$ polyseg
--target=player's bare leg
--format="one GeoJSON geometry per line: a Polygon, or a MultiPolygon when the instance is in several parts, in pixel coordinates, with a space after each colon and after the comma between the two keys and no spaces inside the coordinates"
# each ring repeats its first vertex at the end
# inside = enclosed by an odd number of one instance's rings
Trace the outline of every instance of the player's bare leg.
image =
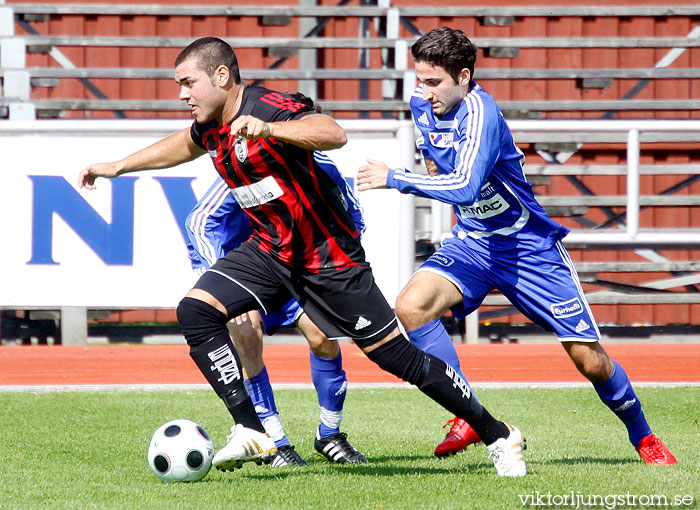
{"type": "Polygon", "coordinates": [[[227,328],[237,350],[243,366],[244,375],[247,380],[258,375],[264,369],[263,354],[263,334],[260,316],[258,312],[248,312],[230,320],[227,324],[227,328]]]}
{"type": "Polygon", "coordinates": [[[441,317],[446,310],[462,301],[462,296],[458,288],[451,282],[445,278],[434,273],[426,271],[419,271],[413,275],[408,283],[398,295],[395,308],[397,316],[406,330],[413,330],[433,320],[441,317]]]}
{"type": "Polygon", "coordinates": [[[593,383],[603,383],[609,379],[615,366],[599,342],[564,342],[562,344],[567,353],[581,374],[593,383]]]}
{"type": "Polygon", "coordinates": [[[311,320],[306,313],[302,313],[296,324],[306,339],[312,352],[317,356],[324,358],[331,359],[337,357],[340,352],[340,348],[337,340],[329,340],[326,336],[311,320]]]}
{"type": "MultiPolygon", "coordinates": [[[[461,371],[459,361],[451,339],[445,330],[439,319],[448,308],[462,301],[462,294],[452,282],[441,276],[427,271],[418,271],[397,297],[396,309],[397,315],[407,331],[407,335],[413,344],[422,350],[441,359],[458,370],[459,374],[466,380],[465,376],[461,371]]],[[[443,441],[438,444],[433,453],[438,457],[446,457],[456,454],[472,444],[480,444],[481,440],[478,435],[464,419],[455,416],[442,427],[450,427],[443,441]]]]}

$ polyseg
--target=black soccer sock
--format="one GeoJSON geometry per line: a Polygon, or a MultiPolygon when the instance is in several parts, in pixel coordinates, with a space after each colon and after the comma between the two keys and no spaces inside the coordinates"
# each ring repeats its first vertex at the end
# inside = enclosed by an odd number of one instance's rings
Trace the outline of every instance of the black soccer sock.
{"type": "Polygon", "coordinates": [[[509,431],[504,423],[495,419],[476,398],[472,398],[471,390],[466,382],[453,368],[437,358],[420,350],[412,344],[401,334],[366,354],[368,358],[385,370],[418,387],[422,392],[452,413],[468,422],[486,445],[490,444],[498,439],[508,437],[509,431]]]}
{"type": "Polygon", "coordinates": [[[244,386],[241,363],[226,327],[227,317],[213,306],[197,299],[184,297],[177,308],[177,316],[182,332],[190,347],[190,355],[215,392],[224,402],[235,422],[264,433],[265,431],[258,417],[253,404],[244,386]]]}

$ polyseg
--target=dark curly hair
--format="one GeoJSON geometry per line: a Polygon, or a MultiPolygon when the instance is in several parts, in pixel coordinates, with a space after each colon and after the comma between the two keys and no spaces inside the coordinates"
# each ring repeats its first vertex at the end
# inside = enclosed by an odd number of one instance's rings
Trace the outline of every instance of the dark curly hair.
{"type": "Polygon", "coordinates": [[[436,67],[442,67],[457,83],[459,74],[463,68],[467,68],[473,78],[477,52],[477,46],[468,39],[463,31],[446,27],[439,27],[424,34],[411,47],[412,58],[417,62],[425,62],[436,67]]]}

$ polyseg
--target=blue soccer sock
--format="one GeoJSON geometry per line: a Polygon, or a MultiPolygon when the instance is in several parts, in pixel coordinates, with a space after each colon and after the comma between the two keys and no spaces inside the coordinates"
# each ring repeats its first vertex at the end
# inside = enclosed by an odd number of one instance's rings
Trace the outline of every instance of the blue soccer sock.
{"type": "Polygon", "coordinates": [[[434,356],[451,366],[461,376],[464,381],[468,381],[461,370],[460,363],[453,341],[446,330],[440,319],[436,319],[420,327],[406,333],[411,342],[417,347],[425,352],[434,356]]]}
{"type": "Polygon", "coordinates": [[[255,407],[256,412],[268,435],[274,440],[277,447],[291,444],[286,436],[277,410],[272,389],[266,367],[263,367],[263,370],[257,375],[250,379],[245,381],[245,385],[255,407]]]}
{"type": "Polygon", "coordinates": [[[605,383],[594,383],[593,386],[600,398],[627,427],[630,442],[636,447],[642,438],[650,434],[651,430],[646,420],[639,400],[633,389],[625,370],[613,359],[614,369],[610,378],[605,383]]]}
{"type": "Polygon", "coordinates": [[[342,368],[342,355],[339,351],[337,358],[330,359],[319,357],[310,351],[310,364],[312,380],[317,392],[320,409],[320,422],[319,433],[321,438],[328,437],[339,432],[342,418],[342,412],[347,390],[347,380],[345,372],[342,368]]]}

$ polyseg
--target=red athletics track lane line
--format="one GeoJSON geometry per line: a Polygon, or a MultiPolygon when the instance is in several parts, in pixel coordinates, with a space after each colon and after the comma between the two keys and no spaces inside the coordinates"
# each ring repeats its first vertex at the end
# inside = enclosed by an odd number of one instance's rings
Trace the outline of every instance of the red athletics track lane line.
{"type": "MultiPolygon", "coordinates": [[[[205,384],[206,382],[190,358],[186,345],[92,345],[88,346],[0,346],[0,385],[166,384],[205,384]]],[[[584,382],[566,355],[562,347],[553,342],[552,344],[520,345],[456,345],[464,371],[471,382],[584,382]]],[[[644,382],[700,382],[700,344],[610,344],[605,347],[609,354],[623,366],[633,381],[644,382]]],[[[263,353],[273,384],[296,383],[310,383],[308,348],[304,345],[266,345],[263,353]]],[[[344,343],[342,347],[344,368],[351,383],[385,383],[400,382],[397,378],[379,369],[354,345],[344,343]]]]}

